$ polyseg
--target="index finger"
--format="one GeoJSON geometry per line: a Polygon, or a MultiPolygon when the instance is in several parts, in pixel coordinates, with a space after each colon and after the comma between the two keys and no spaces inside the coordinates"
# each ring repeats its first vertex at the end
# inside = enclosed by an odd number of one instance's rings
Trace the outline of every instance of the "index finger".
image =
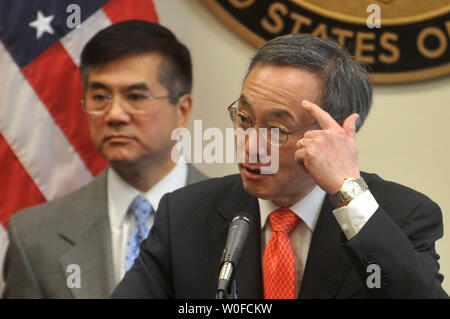
{"type": "Polygon", "coordinates": [[[322,129],[327,129],[337,125],[338,126],[340,125],[332,118],[330,114],[325,111],[317,105],[307,100],[302,100],[302,104],[305,109],[320,125],[322,129]]]}

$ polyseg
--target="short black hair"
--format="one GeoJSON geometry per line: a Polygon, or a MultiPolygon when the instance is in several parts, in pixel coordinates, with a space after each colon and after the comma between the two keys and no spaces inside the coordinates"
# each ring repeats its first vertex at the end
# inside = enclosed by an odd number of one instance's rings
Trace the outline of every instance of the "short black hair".
{"type": "Polygon", "coordinates": [[[176,103],[180,96],[184,94],[191,93],[192,87],[192,64],[189,51],[175,36],[171,31],[161,25],[142,20],[128,20],[114,24],[100,31],[92,38],[88,42],[83,49],[81,55],[80,70],[84,89],[86,89],[89,73],[89,68],[100,66],[120,58],[129,56],[155,52],[160,54],[163,58],[159,72],[159,82],[168,89],[171,103],[176,103]]]}
{"type": "Polygon", "coordinates": [[[360,117],[356,123],[357,131],[361,127],[370,110],[372,102],[372,85],[365,66],[352,56],[335,41],[331,39],[327,40],[307,34],[294,34],[277,37],[267,42],[262,46],[251,60],[246,77],[254,67],[261,65],[289,66],[307,69],[318,75],[322,81],[321,107],[331,115],[337,121],[343,120],[353,113],[358,113],[360,117]]]}

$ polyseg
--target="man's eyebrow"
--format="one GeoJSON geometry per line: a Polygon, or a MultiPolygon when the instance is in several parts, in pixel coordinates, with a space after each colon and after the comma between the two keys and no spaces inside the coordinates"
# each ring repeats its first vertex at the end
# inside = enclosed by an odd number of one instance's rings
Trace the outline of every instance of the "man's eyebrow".
{"type": "Polygon", "coordinates": [[[124,91],[140,90],[143,91],[149,91],[149,88],[146,83],[138,83],[129,86],[125,88],[124,87],[124,91]]]}
{"type": "MultiPolygon", "coordinates": [[[[264,118],[274,118],[277,120],[295,120],[292,116],[292,114],[287,111],[280,109],[270,109],[272,110],[268,110],[264,115],[264,118]]],[[[251,104],[249,103],[245,97],[245,96],[241,95],[239,99],[239,106],[252,110],[251,104]]]]}
{"type": "Polygon", "coordinates": [[[108,89],[110,88],[106,85],[100,82],[92,81],[94,82],[90,82],[88,86],[91,89],[108,89]]]}
{"type": "MultiPolygon", "coordinates": [[[[127,86],[121,90],[123,91],[130,91],[134,90],[149,91],[149,89],[146,83],[138,83],[127,86]]],[[[110,90],[110,87],[107,85],[101,82],[93,81],[94,82],[90,82],[88,86],[91,89],[101,89],[110,90]]]]}
{"type": "Polygon", "coordinates": [[[242,94],[239,99],[239,106],[242,106],[247,108],[251,108],[250,105],[250,104],[242,94]]]}
{"type": "Polygon", "coordinates": [[[287,111],[279,109],[271,109],[273,110],[268,110],[264,116],[266,118],[271,117],[269,118],[275,117],[273,118],[279,119],[294,120],[291,114],[287,111]]]}

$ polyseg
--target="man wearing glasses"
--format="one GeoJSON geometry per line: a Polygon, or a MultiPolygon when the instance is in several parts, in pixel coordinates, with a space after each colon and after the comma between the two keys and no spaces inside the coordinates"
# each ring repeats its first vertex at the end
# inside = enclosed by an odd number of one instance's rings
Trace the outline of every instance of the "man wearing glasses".
{"type": "Polygon", "coordinates": [[[144,242],[139,257],[112,294],[113,298],[213,298],[228,293],[217,288],[222,255],[231,221],[237,216],[245,214],[240,220],[250,219],[249,234],[238,264],[227,265],[222,274],[225,279],[234,268],[232,295],[244,298],[430,298],[448,297],[441,287],[443,277],[439,272],[438,256],[435,250],[435,242],[443,234],[442,215],[438,206],[424,195],[395,183],[384,181],[378,175],[359,172],[358,151],[355,136],[369,112],[372,100],[372,88],[367,73],[358,62],[340,48],[337,43],[302,34],[279,37],[266,43],[253,57],[238,100],[228,108],[238,135],[244,133],[243,161],[239,163],[240,174],[202,182],[166,195],[162,198],[151,234],[144,242]],[[262,169],[270,164],[261,160],[261,155],[271,154],[278,150],[279,169],[271,174],[265,174],[262,169]]]}
{"type": "Polygon", "coordinates": [[[17,213],[11,218],[9,226],[10,243],[5,266],[6,289],[3,295],[8,298],[106,298],[133,263],[139,252],[139,244],[147,235],[153,223],[155,212],[164,193],[207,178],[181,158],[177,164],[172,161],[171,153],[174,143],[170,138],[173,129],[187,125],[192,106],[191,90],[192,76],[190,53],[186,47],[176,39],[172,32],[162,26],[143,21],[131,20],[110,26],[96,34],[86,45],[81,55],[81,73],[85,94],[81,105],[87,115],[93,142],[102,155],[110,164],[109,168],[85,187],[61,199],[17,213]]]}

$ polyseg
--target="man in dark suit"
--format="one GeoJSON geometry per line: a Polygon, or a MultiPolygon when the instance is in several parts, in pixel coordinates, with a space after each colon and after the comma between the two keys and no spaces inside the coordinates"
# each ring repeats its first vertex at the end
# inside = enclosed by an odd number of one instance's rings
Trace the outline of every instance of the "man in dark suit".
{"type": "Polygon", "coordinates": [[[444,277],[440,274],[435,242],[443,235],[442,215],[438,206],[426,196],[404,186],[383,180],[376,175],[359,172],[358,151],[355,136],[369,112],[372,100],[372,87],[365,69],[333,41],[327,41],[307,35],[287,35],[267,42],[253,57],[238,100],[228,107],[233,122],[238,132],[245,130],[242,162],[239,166],[240,174],[202,182],[166,195],[161,201],[154,227],[141,247],[141,252],[134,265],[112,294],[112,298],[215,298],[222,252],[231,220],[243,211],[251,219],[249,236],[234,274],[239,298],[429,298],[448,297],[441,286],[444,277]],[[267,155],[279,154],[268,161],[261,159],[267,155]],[[275,167],[269,175],[264,168],[275,167]]]}
{"type": "Polygon", "coordinates": [[[164,193],[207,178],[201,173],[173,152],[175,142],[170,138],[173,130],[187,125],[192,106],[191,90],[192,84],[191,60],[189,51],[169,30],[159,25],[143,21],[132,20],[113,25],[99,32],[86,44],[81,56],[81,72],[84,89],[83,108],[87,113],[92,139],[97,148],[110,165],[105,172],[84,187],[60,199],[16,213],[9,221],[9,245],[5,265],[5,298],[105,298],[109,296],[117,283],[132,264],[138,252],[138,244],[152,226],[156,209],[164,193]]]}

